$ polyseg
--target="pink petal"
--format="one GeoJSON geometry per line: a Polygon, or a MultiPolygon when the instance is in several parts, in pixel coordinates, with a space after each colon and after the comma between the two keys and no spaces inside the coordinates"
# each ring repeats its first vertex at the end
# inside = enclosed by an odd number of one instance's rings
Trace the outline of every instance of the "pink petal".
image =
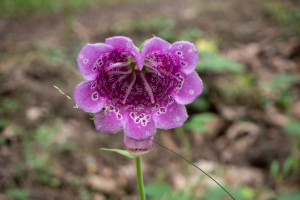
{"type": "Polygon", "coordinates": [[[171,46],[168,42],[162,39],[157,37],[154,37],[145,42],[145,45],[144,43],[142,51],[142,55],[143,61],[147,55],[155,52],[161,54],[166,54],[171,46]]]}
{"type": "Polygon", "coordinates": [[[97,86],[95,86],[95,82],[93,81],[87,81],[79,84],[76,88],[74,92],[74,97],[75,101],[79,108],[83,109],[84,111],[92,113],[96,113],[100,111],[105,105],[107,101],[107,99],[103,97],[101,97],[99,91],[97,90],[97,86]]]}
{"type": "Polygon", "coordinates": [[[121,115],[118,113],[112,112],[108,110],[103,108],[104,109],[96,114],[95,115],[94,123],[97,130],[98,130],[105,133],[109,133],[113,134],[118,132],[122,130],[123,127],[122,122],[122,115],[121,115]]]}
{"type": "Polygon", "coordinates": [[[195,70],[199,57],[198,53],[195,47],[192,43],[184,41],[180,41],[172,44],[171,48],[169,50],[170,53],[176,57],[177,57],[180,64],[182,68],[181,69],[184,73],[188,74],[195,70]]]}
{"type": "Polygon", "coordinates": [[[108,45],[112,46],[113,48],[117,48],[121,49],[130,53],[135,60],[139,68],[142,68],[143,66],[141,59],[141,57],[140,53],[134,44],[131,39],[123,36],[114,36],[116,37],[107,38],[105,42],[108,45]]]}
{"type": "Polygon", "coordinates": [[[194,70],[193,72],[187,75],[187,74],[182,73],[182,75],[184,79],[182,87],[179,91],[173,91],[173,93],[172,93],[176,101],[180,104],[188,104],[192,102],[201,94],[203,89],[203,85],[202,81],[198,75],[194,70]]]}
{"type": "Polygon", "coordinates": [[[96,71],[95,69],[97,62],[101,55],[105,53],[109,53],[114,49],[110,46],[105,44],[99,43],[95,44],[89,44],[85,45],[78,55],[77,60],[79,69],[83,76],[86,80],[93,80],[97,77],[98,73],[97,69],[96,71]]]}
{"type": "Polygon", "coordinates": [[[129,115],[131,114],[126,114],[128,115],[123,118],[125,118],[124,123],[124,132],[126,136],[132,139],[137,140],[144,140],[149,138],[154,135],[155,135],[156,131],[155,123],[151,117],[149,117],[148,122],[145,118],[143,119],[138,118],[134,119],[129,115]]]}
{"type": "Polygon", "coordinates": [[[156,124],[157,129],[158,128],[165,129],[171,129],[176,128],[182,126],[185,121],[186,121],[188,117],[185,106],[179,104],[174,101],[172,104],[165,107],[166,111],[162,112],[159,111],[160,109],[157,111],[153,112],[153,118],[156,124]]]}

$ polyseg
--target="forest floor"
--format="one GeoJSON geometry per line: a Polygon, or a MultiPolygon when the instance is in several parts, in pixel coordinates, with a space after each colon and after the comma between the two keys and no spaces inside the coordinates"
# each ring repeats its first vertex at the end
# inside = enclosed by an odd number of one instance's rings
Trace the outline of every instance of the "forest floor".
{"type": "MultiPolygon", "coordinates": [[[[183,155],[224,185],[239,199],[278,200],[286,198],[283,194],[300,191],[299,165],[300,95],[300,27],[299,2],[295,1],[225,0],[203,0],[195,1],[165,0],[129,1],[115,0],[111,1],[94,1],[83,8],[76,9],[67,4],[57,13],[45,12],[30,12],[0,17],[0,183],[0,200],[37,200],[97,200],[112,199],[133,200],[138,199],[134,160],[122,156],[111,152],[102,152],[100,148],[123,148],[123,133],[112,135],[97,132],[88,114],[74,108],[74,104],[52,86],[57,86],[71,96],[77,84],[83,81],[76,64],[77,54],[86,43],[104,42],[105,38],[117,35],[124,35],[132,38],[137,46],[144,40],[156,35],[172,42],[179,40],[188,40],[195,43],[201,53],[197,70],[205,85],[204,93],[195,103],[188,106],[189,120],[184,127],[173,130],[158,130],[155,140],[183,155]]],[[[143,157],[143,173],[149,199],[230,199],[223,191],[208,178],[178,157],[155,144],[153,151],[143,157]]]]}

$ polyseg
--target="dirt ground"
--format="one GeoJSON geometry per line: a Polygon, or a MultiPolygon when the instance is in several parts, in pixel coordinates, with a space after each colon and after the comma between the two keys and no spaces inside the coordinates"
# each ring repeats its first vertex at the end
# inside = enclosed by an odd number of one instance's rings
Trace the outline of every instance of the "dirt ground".
{"type": "MultiPolygon", "coordinates": [[[[64,200],[89,199],[94,200],[115,199],[130,200],[138,199],[134,160],[109,152],[100,151],[101,147],[123,149],[123,133],[112,135],[96,132],[89,115],[74,107],[74,103],[58,92],[52,85],[56,85],[71,97],[77,84],[83,80],[76,66],[76,56],[85,43],[104,42],[105,38],[117,35],[125,35],[133,39],[137,45],[153,35],[163,36],[160,25],[162,22],[170,42],[181,38],[184,31],[196,28],[200,30],[196,38],[209,38],[217,43],[220,54],[245,66],[246,72],[242,75],[205,71],[199,72],[207,89],[203,95],[208,101],[210,106],[200,111],[189,105],[188,110],[191,117],[202,112],[212,113],[215,117],[208,125],[209,129],[205,135],[200,131],[181,128],[174,130],[159,130],[155,139],[164,145],[187,157],[233,191],[243,188],[250,188],[256,195],[242,199],[275,199],[275,195],[300,190],[300,176],[290,173],[285,176],[270,177],[270,165],[275,159],[282,167],[287,157],[294,154],[299,158],[299,149],[294,141],[299,141],[299,136],[288,135],[284,130],[291,118],[300,121],[300,36],[288,25],[283,25],[267,12],[265,1],[253,0],[186,0],[165,0],[129,1],[112,0],[114,1],[95,2],[80,11],[71,11],[66,8],[63,12],[52,14],[31,14],[15,18],[0,18],[0,189],[0,199],[64,200]],[[269,81],[278,74],[292,74],[297,78],[288,90],[288,96],[283,103],[277,99],[278,94],[263,87],[264,83],[269,81]],[[252,82],[241,89],[232,82],[248,77],[252,82]],[[221,85],[237,89],[242,95],[236,97],[236,92],[220,92],[221,85]],[[13,189],[17,189],[21,197],[11,193],[13,189]],[[260,103],[266,99],[273,101],[268,104],[260,103]]],[[[166,150],[156,145],[153,151],[143,157],[143,171],[145,185],[162,182],[171,185],[173,191],[183,191],[193,196],[189,199],[202,199],[208,188],[217,187],[213,182],[197,170],[166,150]]],[[[298,1],[286,1],[287,5],[300,6],[298,1]]],[[[278,87],[282,86],[279,79],[278,87]]],[[[229,199],[225,194],[223,199],[229,199]]]]}

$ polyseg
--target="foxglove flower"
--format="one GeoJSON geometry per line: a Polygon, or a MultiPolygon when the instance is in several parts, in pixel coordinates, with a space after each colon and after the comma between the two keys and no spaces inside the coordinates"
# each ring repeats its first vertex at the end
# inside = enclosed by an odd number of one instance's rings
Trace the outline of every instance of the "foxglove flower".
{"type": "Polygon", "coordinates": [[[184,105],[190,103],[199,96],[203,88],[202,82],[195,70],[198,60],[198,54],[194,45],[185,41],[181,41],[171,44],[157,37],[152,38],[145,42],[141,51],[133,44],[132,40],[126,37],[119,36],[106,39],[105,43],[87,44],[80,52],[78,56],[78,65],[79,69],[86,81],[79,84],[75,90],[74,95],[77,106],[87,112],[96,114],[94,122],[96,129],[102,132],[116,133],[124,129],[124,142],[127,150],[134,154],[141,154],[152,149],[153,145],[152,140],[156,132],[156,128],[165,129],[170,129],[182,126],[188,116],[184,105]]]}

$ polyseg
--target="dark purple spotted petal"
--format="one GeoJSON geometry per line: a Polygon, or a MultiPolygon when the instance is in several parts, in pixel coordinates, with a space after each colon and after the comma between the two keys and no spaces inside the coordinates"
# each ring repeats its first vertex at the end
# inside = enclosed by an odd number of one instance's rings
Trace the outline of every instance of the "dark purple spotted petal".
{"type": "Polygon", "coordinates": [[[87,82],[83,82],[76,87],[74,94],[74,98],[77,105],[77,106],[85,111],[90,113],[94,113],[98,112],[105,106],[107,102],[107,98],[100,96],[100,94],[97,88],[97,84],[96,81],[85,81],[87,82]]]}
{"type": "Polygon", "coordinates": [[[122,36],[114,36],[116,37],[107,38],[105,42],[106,44],[111,46],[116,49],[119,49],[123,51],[129,52],[130,54],[134,59],[137,64],[138,68],[141,69],[142,69],[143,66],[141,58],[141,55],[139,51],[132,41],[132,40],[126,37],[122,36]]]}
{"type": "Polygon", "coordinates": [[[171,129],[176,128],[182,126],[185,121],[186,121],[188,117],[185,106],[179,104],[174,101],[169,105],[168,105],[165,107],[161,108],[157,111],[153,112],[153,118],[156,124],[157,129],[158,128],[165,129],[171,129]]]}
{"type": "Polygon", "coordinates": [[[186,74],[182,74],[183,80],[182,86],[180,90],[176,90],[172,92],[173,95],[176,101],[180,104],[188,104],[192,102],[201,94],[203,89],[203,85],[202,81],[199,77],[197,73],[194,70],[193,72],[187,75],[186,74]]]}
{"type": "Polygon", "coordinates": [[[77,61],[79,69],[83,76],[86,80],[94,80],[97,76],[99,72],[99,64],[97,61],[101,56],[102,55],[106,53],[110,53],[113,49],[111,46],[99,43],[95,44],[88,44],[82,49],[78,55],[77,61]]]}
{"type": "Polygon", "coordinates": [[[196,68],[199,56],[197,51],[195,47],[192,43],[184,41],[181,41],[173,43],[169,51],[169,52],[177,58],[177,62],[179,63],[181,67],[181,71],[187,74],[188,74],[195,70],[195,68],[196,68]]]}
{"type": "Polygon", "coordinates": [[[122,130],[123,129],[122,120],[123,119],[121,115],[117,112],[108,108],[104,108],[94,116],[94,122],[96,129],[102,132],[109,133],[113,134],[118,132],[122,130]]]}

